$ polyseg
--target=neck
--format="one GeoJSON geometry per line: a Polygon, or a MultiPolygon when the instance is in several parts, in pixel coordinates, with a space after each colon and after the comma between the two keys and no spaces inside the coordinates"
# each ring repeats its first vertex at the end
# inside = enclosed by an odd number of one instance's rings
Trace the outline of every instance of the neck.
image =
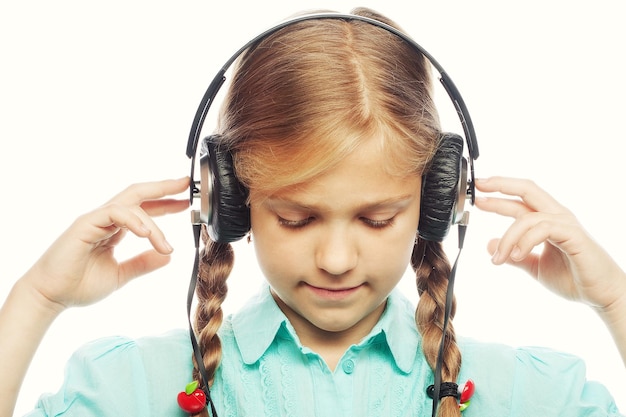
{"type": "Polygon", "coordinates": [[[322,329],[292,309],[273,293],[274,298],[278,306],[288,318],[296,333],[302,345],[307,347],[322,357],[329,368],[333,371],[343,355],[350,347],[361,342],[370,332],[382,315],[385,309],[386,303],[385,301],[373,311],[352,326],[348,328],[336,330],[326,329],[322,329]]]}

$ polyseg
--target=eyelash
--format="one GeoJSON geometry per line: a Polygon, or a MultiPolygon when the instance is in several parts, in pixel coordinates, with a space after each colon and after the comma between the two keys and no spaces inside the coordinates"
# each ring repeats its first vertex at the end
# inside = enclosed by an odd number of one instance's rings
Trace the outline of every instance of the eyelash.
{"type": "Polygon", "coordinates": [[[377,229],[383,229],[392,226],[394,222],[395,216],[388,219],[382,220],[374,220],[366,218],[361,218],[362,221],[367,225],[372,228],[377,229]]]}
{"type": "MultiPolygon", "coordinates": [[[[292,229],[298,229],[302,228],[306,226],[314,220],[313,216],[305,219],[299,220],[289,220],[278,216],[278,222],[281,226],[292,229]]],[[[381,220],[374,220],[363,217],[359,218],[369,227],[375,229],[383,229],[392,226],[394,222],[395,216],[389,219],[381,220]]]]}
{"type": "Polygon", "coordinates": [[[312,216],[305,219],[299,220],[291,220],[285,219],[279,216],[278,217],[278,223],[282,226],[292,229],[297,229],[302,228],[311,222],[313,220],[312,216]]]}

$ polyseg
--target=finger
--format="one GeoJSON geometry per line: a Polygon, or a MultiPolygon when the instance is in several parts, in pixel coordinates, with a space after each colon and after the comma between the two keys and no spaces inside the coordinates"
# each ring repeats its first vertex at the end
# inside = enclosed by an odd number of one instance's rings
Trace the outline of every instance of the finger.
{"type": "Polygon", "coordinates": [[[475,199],[475,205],[480,209],[487,212],[490,212],[513,218],[517,218],[529,213],[533,212],[523,201],[493,197],[485,197],[481,196],[475,199]]]}
{"type": "Polygon", "coordinates": [[[476,187],[479,191],[489,193],[498,192],[506,195],[519,197],[523,202],[533,210],[554,213],[559,213],[568,211],[548,193],[537,185],[532,180],[501,177],[495,177],[484,179],[476,179],[476,187]]]}
{"type": "MultiPolygon", "coordinates": [[[[512,259],[511,257],[507,257],[504,261],[504,263],[517,267],[523,270],[531,275],[536,278],[536,273],[537,257],[532,253],[522,259],[517,261],[512,259]]],[[[493,257],[498,251],[500,239],[493,239],[488,242],[487,250],[493,257]]]]}
{"type": "Polygon", "coordinates": [[[150,217],[144,211],[139,208],[131,208],[120,205],[121,204],[110,203],[80,218],[79,224],[83,223],[87,225],[83,230],[78,232],[80,237],[85,243],[96,244],[106,241],[106,244],[113,245],[117,243],[122,235],[113,240],[108,240],[112,237],[121,229],[125,229],[142,238],[147,238],[155,249],[162,254],[168,254],[172,252],[172,248],[166,240],[164,235],[160,229],[150,217]]]}
{"type": "Polygon", "coordinates": [[[160,216],[168,214],[177,213],[183,211],[189,207],[189,199],[180,200],[170,199],[162,199],[158,200],[151,200],[141,203],[141,207],[148,215],[153,216],[160,216]]]}
{"type": "Polygon", "coordinates": [[[170,262],[171,258],[170,256],[161,254],[151,250],[149,250],[120,263],[118,273],[118,281],[120,286],[124,285],[133,279],[151,272],[160,268],[166,265],[170,262]]]}
{"type": "Polygon", "coordinates": [[[494,263],[503,263],[509,258],[516,262],[521,261],[530,254],[535,247],[546,242],[558,248],[571,257],[581,251],[582,232],[575,219],[560,215],[549,215],[541,213],[533,213],[522,217],[511,225],[500,240],[496,252],[493,257],[494,263]]]}
{"type": "Polygon", "coordinates": [[[125,205],[131,205],[140,204],[145,201],[159,199],[171,195],[179,194],[186,190],[189,186],[189,177],[184,177],[176,180],[165,180],[153,182],[149,182],[134,184],[128,187],[123,191],[114,197],[110,201],[125,205]]]}
{"type": "Polygon", "coordinates": [[[154,248],[156,250],[161,254],[170,254],[173,250],[171,246],[167,241],[163,232],[157,225],[151,216],[150,216],[143,210],[140,208],[132,207],[128,210],[135,213],[138,219],[142,220],[143,228],[148,229],[149,233],[147,236],[137,235],[141,237],[146,237],[154,248]]]}
{"type": "Polygon", "coordinates": [[[106,244],[110,246],[115,246],[124,239],[128,231],[128,229],[122,228],[120,228],[113,226],[112,229],[115,228],[116,230],[111,236],[106,239],[106,244]]]}
{"type": "Polygon", "coordinates": [[[510,259],[516,262],[521,261],[535,246],[540,244],[548,238],[549,234],[549,230],[545,222],[543,222],[544,215],[540,213],[531,213],[517,219],[505,232],[499,240],[498,245],[492,257],[493,264],[501,264],[510,259]]]}
{"type": "Polygon", "coordinates": [[[81,230],[82,234],[82,239],[87,243],[96,243],[102,240],[110,238],[119,228],[127,229],[138,236],[142,237],[146,237],[150,235],[151,231],[137,213],[127,207],[114,203],[110,203],[94,210],[78,218],[75,224],[84,226],[81,230]]]}

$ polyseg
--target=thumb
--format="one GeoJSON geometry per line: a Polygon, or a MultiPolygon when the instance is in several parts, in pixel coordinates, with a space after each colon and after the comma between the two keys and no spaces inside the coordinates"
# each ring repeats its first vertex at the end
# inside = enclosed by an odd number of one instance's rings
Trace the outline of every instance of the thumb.
{"type": "Polygon", "coordinates": [[[119,267],[119,282],[121,287],[133,279],[151,272],[160,268],[168,264],[171,260],[171,256],[158,253],[154,250],[148,250],[121,263],[119,267]]]}

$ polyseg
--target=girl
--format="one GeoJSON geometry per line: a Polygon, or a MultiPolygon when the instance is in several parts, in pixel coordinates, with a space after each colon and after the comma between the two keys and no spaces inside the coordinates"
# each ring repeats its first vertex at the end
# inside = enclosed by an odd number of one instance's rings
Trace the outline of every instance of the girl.
{"type": "MultiPolygon", "coordinates": [[[[213,241],[207,229],[198,278],[195,330],[198,336],[200,358],[194,361],[186,332],[173,332],[163,337],[132,340],[111,337],[86,346],[71,359],[65,383],[58,394],[43,396],[31,415],[186,415],[189,400],[182,394],[183,412],[176,403],[176,396],[190,379],[210,388],[211,406],[197,411],[203,415],[355,415],[429,415],[434,401],[428,397],[439,357],[442,361],[441,416],[469,416],[620,415],[604,387],[585,381],[581,362],[561,353],[532,349],[519,350],[457,338],[452,324],[448,324],[443,355],[437,355],[443,330],[450,265],[439,242],[419,235],[423,179],[433,168],[433,159],[441,145],[441,129],[433,103],[428,61],[396,36],[365,22],[328,19],[293,24],[253,46],[239,62],[222,109],[215,145],[232,155],[236,178],[247,191],[253,244],[268,285],[238,313],[222,321],[221,304],[226,295],[226,280],[234,262],[230,244],[213,241]],[[414,267],[419,298],[417,310],[394,289],[409,262],[414,267]],[[476,386],[474,395],[460,404],[455,384],[471,391],[470,378],[476,386]]],[[[151,217],[186,210],[188,201],[168,198],[188,188],[188,178],[133,185],[105,205],[79,218],[15,285],[0,314],[0,357],[5,358],[0,393],[2,414],[10,414],[25,370],[47,327],[66,307],[94,303],[135,277],[166,265],[171,248],[151,217]],[[112,251],[128,231],[148,239],[155,249],[118,264],[112,251]]],[[[623,271],[590,239],[569,211],[530,181],[504,178],[476,181],[478,191],[515,196],[513,201],[489,195],[475,200],[478,208],[516,219],[501,239],[490,244],[494,264],[516,263],[560,295],[587,303],[598,312],[612,332],[622,356],[626,358],[625,277],[623,271]],[[541,256],[531,253],[532,247],[546,243],[541,256]]],[[[386,18],[361,8],[354,13],[386,22],[386,18]]]]}

